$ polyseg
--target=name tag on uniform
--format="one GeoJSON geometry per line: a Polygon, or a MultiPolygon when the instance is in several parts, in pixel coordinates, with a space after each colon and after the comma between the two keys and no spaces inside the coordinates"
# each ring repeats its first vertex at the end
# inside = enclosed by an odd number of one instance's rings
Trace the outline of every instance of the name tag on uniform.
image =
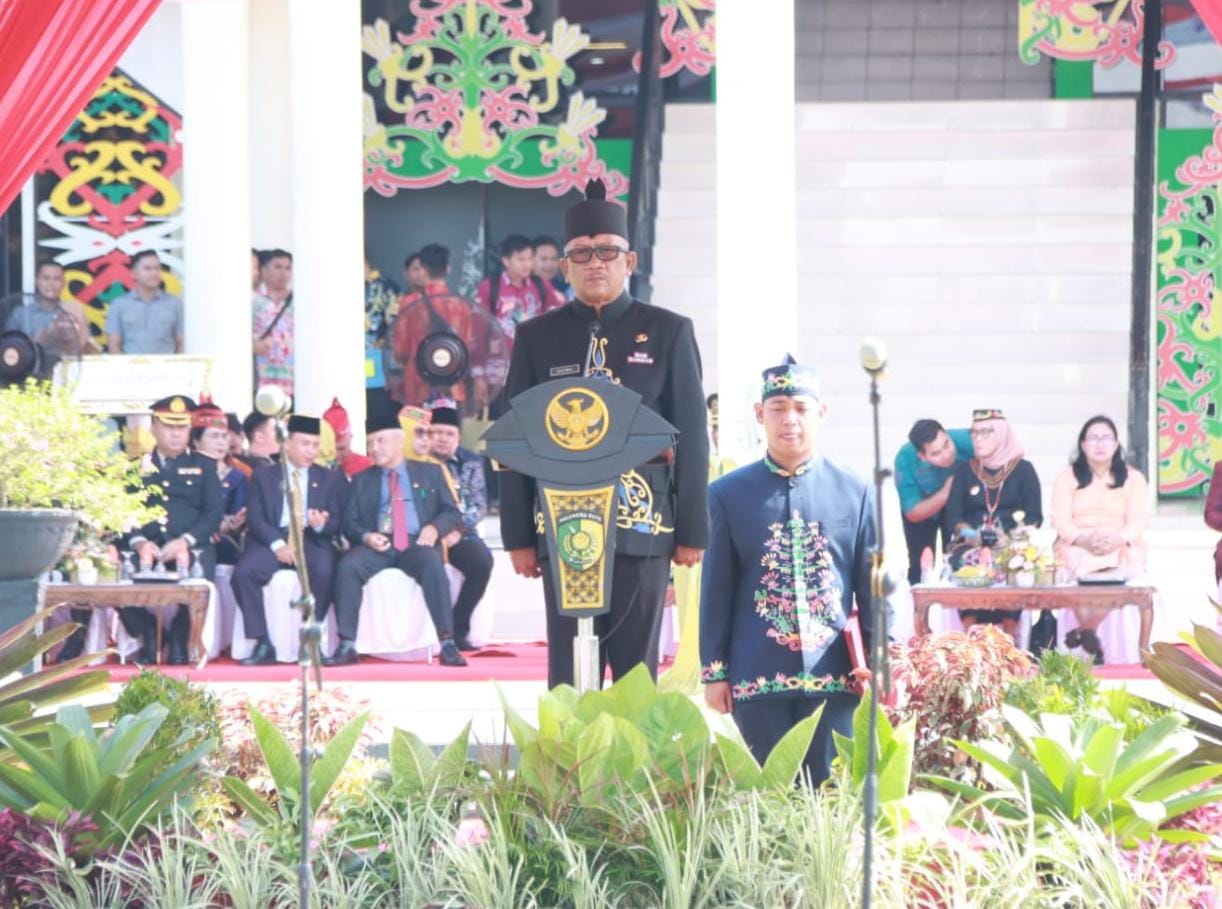
{"type": "Polygon", "coordinates": [[[628,356],[626,362],[630,364],[649,365],[654,365],[654,360],[647,352],[641,351],[635,351],[628,356]]]}
{"type": "Polygon", "coordinates": [[[549,371],[549,376],[553,378],[580,374],[581,368],[579,364],[573,364],[564,366],[552,367],[549,371]]]}
{"type": "Polygon", "coordinates": [[[179,476],[184,476],[182,475],[198,476],[203,474],[203,469],[198,467],[184,467],[176,469],[179,476]]]}

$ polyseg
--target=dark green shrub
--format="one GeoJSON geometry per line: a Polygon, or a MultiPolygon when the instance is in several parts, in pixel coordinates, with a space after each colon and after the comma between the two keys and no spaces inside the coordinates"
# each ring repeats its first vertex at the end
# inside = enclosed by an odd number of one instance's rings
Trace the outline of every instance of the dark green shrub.
{"type": "Polygon", "coordinates": [[[1022,710],[1037,719],[1041,713],[1056,713],[1079,717],[1087,712],[1098,695],[1100,683],[1094,678],[1090,663],[1072,654],[1052,649],[1041,654],[1037,673],[1029,678],[1011,683],[1006,692],[1005,702],[1022,710]]]}
{"type": "Polygon", "coordinates": [[[152,669],[144,669],[125,684],[115,704],[116,718],[139,713],[150,704],[159,703],[169,711],[167,718],[158,730],[151,744],[153,750],[168,749],[171,759],[175,760],[208,739],[220,742],[222,737],[219,720],[220,703],[218,698],[207,690],[181,679],[176,679],[152,669]]]}

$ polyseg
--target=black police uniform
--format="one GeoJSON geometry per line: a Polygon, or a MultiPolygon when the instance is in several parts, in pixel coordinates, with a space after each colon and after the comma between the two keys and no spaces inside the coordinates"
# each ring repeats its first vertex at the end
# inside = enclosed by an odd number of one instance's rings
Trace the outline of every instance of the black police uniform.
{"type": "MultiPolygon", "coordinates": [[[[641,395],[642,403],[669,421],[680,433],[673,452],[638,467],[621,479],[610,612],[596,619],[603,667],[610,663],[614,679],[620,677],[641,661],[656,676],[661,615],[674,546],[705,549],[708,539],[707,485],[708,479],[708,442],[700,357],[691,320],[668,310],[634,300],[625,293],[599,311],[577,300],[518,325],[503,402],[531,387],[558,378],[583,375],[592,332],[605,343],[605,367],[613,379],[641,395]]],[[[573,683],[573,641],[577,622],[558,613],[542,536],[537,531],[535,481],[513,472],[502,473],[501,528],[505,549],[541,548],[549,646],[549,686],[573,683]]]]}
{"type": "MultiPolygon", "coordinates": [[[[160,500],[166,511],[164,522],[152,522],[129,536],[128,548],[144,538],[160,546],[185,535],[192,549],[201,550],[200,560],[206,579],[213,580],[216,561],[216,549],[210,538],[217,532],[224,510],[224,498],[214,460],[198,453],[188,452],[165,462],[155,449],[151,457],[155,469],[144,476],[145,487],[160,486],[164,497],[160,500]]],[[[130,634],[141,637],[147,652],[155,647],[155,618],[147,609],[135,607],[120,610],[121,620],[130,634]]],[[[185,661],[187,639],[190,625],[189,614],[186,605],[180,605],[170,625],[168,638],[172,662],[185,661]]],[[[176,566],[170,563],[171,573],[176,566]]]]}

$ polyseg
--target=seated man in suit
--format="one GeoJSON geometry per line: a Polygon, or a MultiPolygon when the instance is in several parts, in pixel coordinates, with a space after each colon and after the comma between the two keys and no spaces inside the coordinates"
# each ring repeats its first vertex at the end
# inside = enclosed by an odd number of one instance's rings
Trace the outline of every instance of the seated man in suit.
{"type": "Polygon", "coordinates": [[[336,572],[335,604],[340,643],[325,665],[353,664],[358,658],[355,642],[364,585],[373,576],[389,566],[401,569],[419,584],[441,643],[440,662],[447,666],[467,665],[453,639],[453,617],[448,579],[438,541],[462,525],[461,515],[438,465],[405,459],[403,430],[393,414],[370,418],[367,424],[367,450],[375,465],[353,477],[343,517],[343,532],[354,548],[341,559],[336,572]]]}
{"type": "MultiPolygon", "coordinates": [[[[295,554],[287,539],[290,522],[290,498],[284,484],[281,465],[271,465],[258,468],[251,477],[247,519],[250,537],[235,569],[232,584],[235,597],[243,615],[246,636],[257,641],[255,649],[242,665],[268,665],[276,662],[276,650],[269,640],[262,591],[276,571],[296,568],[295,554]]],[[[301,497],[306,569],[319,618],[324,617],[331,604],[336,553],[332,543],[339,533],[348,483],[341,472],[314,465],[320,446],[320,419],[294,414],[289,417],[283,453],[289,467],[291,489],[301,497]]]]}
{"type": "Polygon", "coordinates": [[[468,639],[472,614],[484,595],[490,580],[494,563],[493,555],[479,534],[479,522],[487,515],[487,498],[483,461],[480,456],[461,446],[461,415],[455,407],[443,405],[433,407],[429,433],[432,456],[442,463],[450,473],[457,486],[464,525],[444,538],[450,563],[464,575],[463,585],[454,603],[454,628],[456,644],[460,650],[479,650],[468,639]]]}
{"type": "MultiPolygon", "coordinates": [[[[195,402],[186,396],[175,395],[151,404],[152,419],[151,430],[156,445],[143,464],[145,487],[157,486],[162,489],[166,520],[153,522],[131,534],[127,546],[138,554],[141,570],[147,570],[158,560],[174,571],[191,563],[193,550],[198,552],[205,578],[213,580],[217,552],[211,539],[219,527],[224,511],[224,497],[214,460],[187,450],[195,402]]],[[[135,661],[139,663],[156,663],[156,620],[152,613],[140,606],[120,609],[120,619],[129,633],[143,642],[135,661]]],[[[177,665],[186,664],[190,619],[187,607],[181,604],[170,624],[168,637],[169,663],[177,665]]]]}

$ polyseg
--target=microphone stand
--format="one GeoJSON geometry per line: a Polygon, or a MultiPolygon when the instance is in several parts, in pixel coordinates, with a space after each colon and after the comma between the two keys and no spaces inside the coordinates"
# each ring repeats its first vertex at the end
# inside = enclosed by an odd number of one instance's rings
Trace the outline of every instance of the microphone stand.
{"type": "Polygon", "coordinates": [[[887,649],[889,634],[888,598],[893,584],[883,568],[884,540],[882,488],[891,471],[883,467],[881,459],[879,409],[880,403],[879,382],[883,369],[881,365],[876,368],[865,367],[870,377],[870,401],[873,425],[876,544],[871,553],[872,559],[870,600],[871,604],[870,681],[867,753],[867,770],[863,787],[863,885],[861,906],[870,909],[872,901],[874,830],[877,811],[878,765],[877,717],[879,706],[879,687],[890,690],[890,670],[887,649]]]}
{"type": "Polygon", "coordinates": [[[310,771],[315,754],[310,745],[309,694],[309,670],[313,668],[316,686],[322,689],[320,641],[322,628],[315,615],[315,600],[310,587],[304,549],[304,504],[292,487],[288,461],[282,447],[288,435],[283,422],[288,408],[275,416],[277,438],[281,443],[281,480],[289,502],[290,517],[288,545],[292,548],[301,594],[295,605],[301,613],[299,633],[299,654],[301,706],[299,765],[301,790],[299,794],[300,834],[298,873],[299,906],[310,906],[311,876],[310,838],[312,815],[310,799],[310,771]]]}

